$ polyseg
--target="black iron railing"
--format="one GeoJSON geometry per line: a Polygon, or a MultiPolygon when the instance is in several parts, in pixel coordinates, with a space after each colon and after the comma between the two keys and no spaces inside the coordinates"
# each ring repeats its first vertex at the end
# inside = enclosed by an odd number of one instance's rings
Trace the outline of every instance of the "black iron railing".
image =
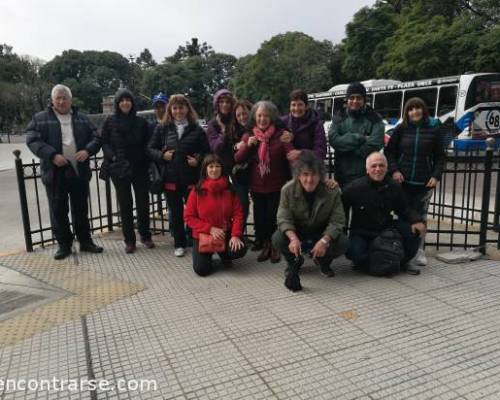
{"type": "MultiPolygon", "coordinates": [[[[448,153],[442,179],[435,191],[429,209],[428,219],[429,225],[426,246],[451,249],[457,247],[463,248],[478,247],[484,252],[488,244],[500,247],[500,227],[499,223],[500,205],[500,158],[491,146],[485,151],[448,153]]],[[[35,246],[42,246],[54,242],[51,230],[46,196],[41,194],[40,164],[34,160],[24,164],[20,156],[20,150],[14,151],[26,249],[31,252],[35,246]]],[[[92,231],[111,231],[120,226],[119,210],[114,189],[109,180],[105,181],[98,179],[102,158],[92,157],[91,162],[93,178],[90,185],[89,206],[89,219],[92,231]]],[[[150,195],[151,226],[154,233],[163,234],[169,232],[167,205],[164,196],[150,195]]],[[[329,176],[333,176],[334,156],[329,149],[325,162],[328,168],[329,176]]],[[[253,225],[250,217],[248,226],[251,233],[253,225]]]]}

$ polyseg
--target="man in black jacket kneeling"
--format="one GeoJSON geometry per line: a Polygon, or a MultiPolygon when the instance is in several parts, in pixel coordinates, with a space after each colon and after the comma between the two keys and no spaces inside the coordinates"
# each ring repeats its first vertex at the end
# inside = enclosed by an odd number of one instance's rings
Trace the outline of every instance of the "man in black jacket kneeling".
{"type": "Polygon", "coordinates": [[[409,208],[401,185],[387,175],[387,160],[385,156],[377,151],[367,156],[366,163],[367,175],[353,181],[343,189],[342,199],[346,210],[351,209],[352,216],[350,226],[349,247],[346,253],[346,257],[354,262],[355,266],[363,270],[368,269],[369,259],[369,250],[371,242],[385,230],[393,227],[401,234],[404,251],[403,266],[414,257],[418,249],[420,241],[420,235],[424,234],[426,229],[422,219],[415,211],[409,208]],[[398,215],[398,219],[393,221],[392,212],[398,215]]]}

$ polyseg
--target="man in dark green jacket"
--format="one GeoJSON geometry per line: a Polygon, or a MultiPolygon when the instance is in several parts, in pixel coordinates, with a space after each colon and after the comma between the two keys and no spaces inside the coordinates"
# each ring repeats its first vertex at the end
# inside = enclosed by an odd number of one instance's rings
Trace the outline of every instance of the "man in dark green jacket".
{"type": "Polygon", "coordinates": [[[40,158],[41,174],[42,182],[46,185],[52,229],[59,246],[54,256],[55,259],[63,259],[69,256],[72,250],[73,235],[71,231],[68,216],[70,198],[74,231],[80,243],[80,251],[95,253],[100,253],[103,249],[92,241],[90,233],[90,226],[88,218],[88,207],[89,183],[92,174],[89,164],[89,157],[97,153],[101,145],[100,140],[96,135],[96,129],[85,115],[78,112],[72,105],[72,95],[70,89],[66,86],[60,84],[53,87],[51,95],[52,103],[48,110],[37,113],[32,119],[26,130],[27,137],[26,142],[31,151],[40,158]]]}
{"type": "Polygon", "coordinates": [[[361,83],[357,82],[349,85],[346,92],[347,106],[345,111],[335,116],[329,131],[329,142],[334,150],[334,168],[336,181],[343,187],[350,182],[365,175],[365,161],[367,156],[373,152],[382,149],[384,138],[384,124],[379,115],[366,105],[366,89],[361,83]]]}
{"type": "Polygon", "coordinates": [[[310,151],[303,150],[294,168],[294,179],[286,184],[281,191],[280,203],[277,214],[277,221],[278,229],[273,236],[273,245],[281,251],[287,262],[288,266],[286,273],[285,286],[292,291],[300,290],[299,268],[304,261],[303,254],[310,254],[313,259],[320,267],[323,274],[329,277],[334,276],[334,272],[330,266],[333,259],[345,253],[349,243],[343,232],[345,224],[345,218],[339,188],[329,189],[324,182],[325,172],[324,163],[320,160],[310,151]]]}

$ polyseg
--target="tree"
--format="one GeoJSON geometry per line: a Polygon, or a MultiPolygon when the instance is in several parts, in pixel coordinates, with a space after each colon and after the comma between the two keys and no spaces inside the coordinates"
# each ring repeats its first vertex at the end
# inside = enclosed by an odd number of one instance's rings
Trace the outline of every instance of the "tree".
{"type": "Polygon", "coordinates": [[[121,84],[128,86],[134,91],[140,83],[141,79],[137,77],[139,66],[135,70],[134,63],[130,63],[126,58],[116,52],[104,51],[88,51],[66,50],[61,55],[56,57],[41,68],[40,73],[41,77],[52,84],[60,83],[67,84],[72,90],[75,104],[79,104],[84,111],[94,113],[101,112],[101,102],[103,96],[114,94],[121,84]]]}
{"type": "Polygon", "coordinates": [[[397,28],[398,20],[398,16],[391,5],[379,2],[370,8],[365,6],[354,15],[353,20],[346,25],[346,37],[343,43],[343,52],[345,56],[342,67],[342,72],[348,81],[363,80],[375,77],[377,68],[383,60],[385,52],[387,49],[384,43],[386,39],[392,36],[397,28]]]}
{"type": "Polygon", "coordinates": [[[213,48],[205,42],[200,44],[198,38],[192,38],[190,42],[186,42],[184,46],[179,46],[174,55],[166,58],[164,62],[168,62],[175,63],[180,61],[184,61],[191,57],[195,57],[199,56],[203,58],[208,58],[209,56],[214,54],[213,48]]]}
{"type": "Polygon", "coordinates": [[[401,22],[394,34],[383,43],[386,48],[385,55],[377,70],[377,76],[406,80],[426,78],[438,75],[442,76],[458,74],[474,70],[480,65],[482,69],[487,66],[494,67],[496,63],[488,54],[498,54],[498,50],[494,50],[495,37],[494,30],[487,27],[481,19],[467,11],[463,11],[456,16],[451,17],[435,10],[435,16],[430,15],[428,9],[424,6],[425,2],[416,1],[414,7],[403,12],[401,22]],[[478,63],[479,52],[484,55],[478,63]]]}
{"type": "Polygon", "coordinates": [[[477,71],[481,71],[496,72],[500,71],[500,57],[498,56],[500,47],[500,26],[496,26],[478,40],[478,44],[477,55],[474,62],[474,65],[477,71]]]}
{"type": "Polygon", "coordinates": [[[246,56],[238,60],[231,85],[238,97],[245,97],[255,101],[263,99],[270,99],[282,110],[287,109],[289,92],[295,88],[301,88],[308,92],[323,90],[333,82],[332,67],[334,58],[333,45],[328,41],[317,41],[302,32],[288,32],[278,35],[263,43],[255,55],[246,56]]]}
{"type": "Polygon", "coordinates": [[[3,43],[0,47],[0,131],[6,131],[21,128],[31,116],[35,112],[43,108],[46,104],[45,100],[48,95],[48,85],[41,81],[38,76],[38,71],[40,67],[40,61],[26,57],[21,57],[14,53],[12,47],[3,43]]]}
{"type": "Polygon", "coordinates": [[[149,50],[145,48],[136,59],[135,62],[142,69],[147,69],[152,68],[157,65],[156,61],[153,59],[152,55],[149,50]]]}

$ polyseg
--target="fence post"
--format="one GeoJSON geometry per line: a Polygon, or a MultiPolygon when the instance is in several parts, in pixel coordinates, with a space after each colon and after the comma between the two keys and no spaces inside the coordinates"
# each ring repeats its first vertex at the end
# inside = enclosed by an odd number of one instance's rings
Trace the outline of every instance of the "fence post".
{"type": "Polygon", "coordinates": [[[111,187],[110,178],[108,177],[105,181],[105,187],[106,207],[107,217],[108,231],[113,231],[113,217],[112,204],[111,187]]]}
{"type": "Polygon", "coordinates": [[[19,191],[21,209],[23,225],[25,240],[25,247],[28,252],[33,252],[33,247],[31,233],[30,221],[28,207],[26,192],[26,188],[24,178],[24,174],[22,160],[20,157],[21,151],[17,149],[13,151],[14,156],[16,157],[15,162],[16,173],[18,185],[18,193],[19,191]]]}
{"type": "Polygon", "coordinates": [[[492,163],[495,139],[489,137],[486,141],[486,155],[484,167],[484,177],[483,182],[482,201],[481,216],[480,231],[479,242],[480,250],[483,255],[486,254],[486,247],[488,224],[489,207],[490,201],[491,183],[492,163]]]}

